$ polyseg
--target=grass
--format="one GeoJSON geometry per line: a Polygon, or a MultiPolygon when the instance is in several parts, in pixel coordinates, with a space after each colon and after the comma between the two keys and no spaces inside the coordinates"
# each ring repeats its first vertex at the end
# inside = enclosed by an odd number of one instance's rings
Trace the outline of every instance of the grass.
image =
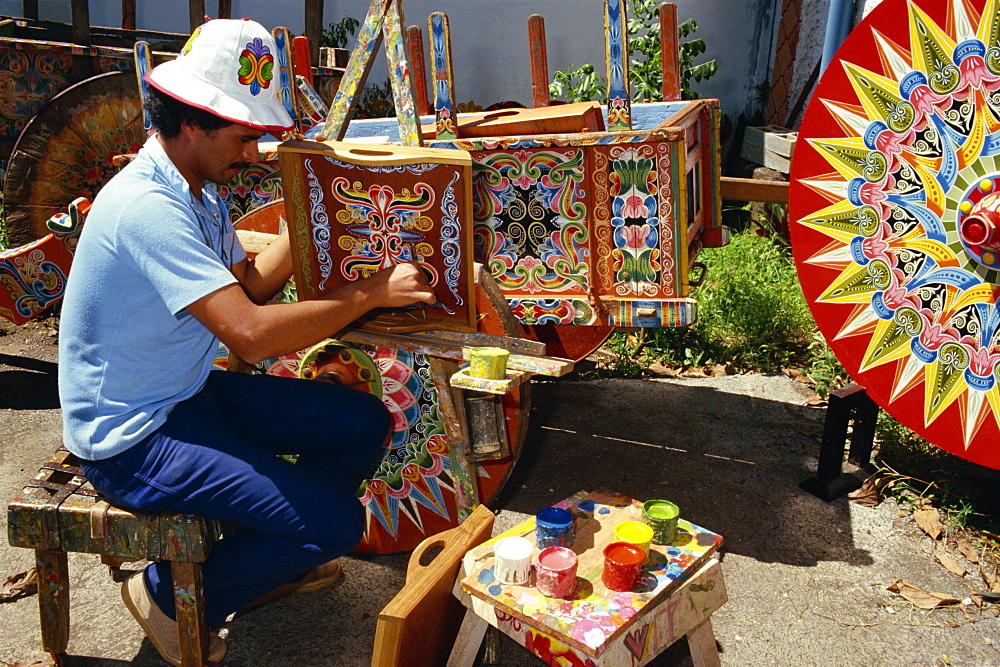
{"type": "Polygon", "coordinates": [[[637,377],[645,367],[654,362],[684,366],[729,365],[742,370],[771,370],[808,363],[817,331],[798,283],[793,262],[785,249],[773,240],[750,232],[736,234],[728,246],[703,251],[699,258],[706,266],[706,280],[694,293],[699,303],[699,317],[695,324],[687,328],[651,329],[638,333],[616,333],[611,337],[610,348],[616,357],[605,371],[608,375],[637,377]]]}

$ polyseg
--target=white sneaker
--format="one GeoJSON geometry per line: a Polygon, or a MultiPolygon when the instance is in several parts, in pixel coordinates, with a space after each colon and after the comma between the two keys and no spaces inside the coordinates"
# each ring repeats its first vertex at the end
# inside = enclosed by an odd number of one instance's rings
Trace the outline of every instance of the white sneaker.
{"type": "MultiPolygon", "coordinates": [[[[144,581],[143,573],[139,572],[123,583],[121,591],[123,600],[131,613],[164,660],[175,666],[181,666],[181,653],[179,644],[177,623],[165,615],[153,601],[144,581]]],[[[214,633],[210,633],[209,662],[215,663],[221,661],[227,653],[227,647],[225,641],[214,633]]]]}

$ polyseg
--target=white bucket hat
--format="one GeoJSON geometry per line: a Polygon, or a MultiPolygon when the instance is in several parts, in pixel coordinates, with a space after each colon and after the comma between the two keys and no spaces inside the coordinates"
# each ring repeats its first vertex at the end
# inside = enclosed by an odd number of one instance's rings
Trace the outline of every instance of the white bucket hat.
{"type": "Polygon", "coordinates": [[[169,96],[230,121],[265,131],[289,130],[294,123],[280,101],[275,43],[272,37],[259,23],[246,19],[216,19],[196,28],[176,59],[159,65],[148,72],[145,78],[148,83],[169,96]]]}

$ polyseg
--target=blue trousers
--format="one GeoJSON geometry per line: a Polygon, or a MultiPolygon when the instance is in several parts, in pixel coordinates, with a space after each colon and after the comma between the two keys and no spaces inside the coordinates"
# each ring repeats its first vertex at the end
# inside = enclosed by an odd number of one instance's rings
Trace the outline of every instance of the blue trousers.
{"type": "MultiPolygon", "coordinates": [[[[383,452],[381,448],[391,424],[390,413],[378,398],[355,389],[322,382],[214,371],[199,394],[177,405],[161,429],[124,452],[100,461],[81,461],[81,467],[92,483],[111,503],[135,510],[167,509],[213,517],[240,527],[219,541],[202,567],[208,623],[219,626],[228,615],[276,587],[297,580],[315,566],[345,554],[357,545],[364,531],[364,510],[355,493],[383,452]],[[280,458],[278,454],[299,454],[296,464],[280,458]]],[[[145,570],[146,582],[162,612],[174,619],[173,590],[169,562],[156,562],[145,570]]]]}

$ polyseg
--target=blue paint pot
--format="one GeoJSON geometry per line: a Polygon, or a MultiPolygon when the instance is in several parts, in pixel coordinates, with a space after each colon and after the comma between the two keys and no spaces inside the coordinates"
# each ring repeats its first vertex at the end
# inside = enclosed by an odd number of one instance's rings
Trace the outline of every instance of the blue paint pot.
{"type": "Polygon", "coordinates": [[[575,533],[574,518],[571,512],[565,509],[554,507],[548,507],[536,513],[536,545],[540,550],[552,546],[572,547],[575,533]]]}

